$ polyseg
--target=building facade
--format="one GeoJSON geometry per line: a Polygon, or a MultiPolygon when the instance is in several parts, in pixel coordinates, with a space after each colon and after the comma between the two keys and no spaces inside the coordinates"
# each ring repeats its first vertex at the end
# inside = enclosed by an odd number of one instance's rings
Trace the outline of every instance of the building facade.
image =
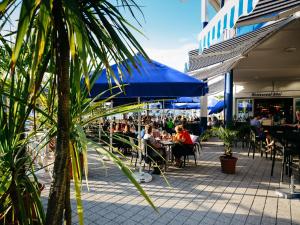
{"type": "Polygon", "coordinates": [[[228,1],[212,0],[208,1],[202,0],[202,16],[203,28],[199,35],[199,48],[189,52],[189,74],[200,79],[206,79],[210,83],[209,88],[211,94],[224,90],[225,104],[225,117],[228,122],[234,118],[243,120],[250,116],[258,115],[275,118],[272,122],[281,123],[293,123],[295,119],[295,112],[300,110],[300,42],[300,21],[299,17],[300,5],[300,0],[232,0],[228,1]],[[217,13],[211,20],[207,22],[206,4],[212,4],[217,13]]]}

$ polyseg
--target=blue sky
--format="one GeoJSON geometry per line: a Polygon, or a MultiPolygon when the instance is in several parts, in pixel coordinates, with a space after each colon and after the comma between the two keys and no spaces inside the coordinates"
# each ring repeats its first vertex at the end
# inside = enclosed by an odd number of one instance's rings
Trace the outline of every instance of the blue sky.
{"type": "MultiPolygon", "coordinates": [[[[124,14],[126,18],[140,29],[145,34],[146,38],[137,33],[135,36],[145,49],[148,54],[151,58],[181,71],[184,71],[184,65],[188,60],[188,51],[198,48],[198,42],[197,37],[202,28],[200,11],[201,13],[201,0],[134,0],[141,6],[145,19],[145,21],[140,14],[137,14],[142,27],[139,27],[138,24],[133,22],[128,12],[124,14]]],[[[212,14],[212,10],[209,10],[210,14],[212,14]]]]}
{"type": "Polygon", "coordinates": [[[144,14],[145,20],[141,20],[142,27],[141,29],[147,37],[147,39],[139,35],[136,36],[151,58],[155,60],[159,61],[179,70],[183,71],[185,62],[188,60],[188,51],[197,48],[198,46],[197,36],[201,30],[202,27],[200,14],[201,10],[201,0],[139,0],[138,3],[142,6],[142,10],[144,14]]]}

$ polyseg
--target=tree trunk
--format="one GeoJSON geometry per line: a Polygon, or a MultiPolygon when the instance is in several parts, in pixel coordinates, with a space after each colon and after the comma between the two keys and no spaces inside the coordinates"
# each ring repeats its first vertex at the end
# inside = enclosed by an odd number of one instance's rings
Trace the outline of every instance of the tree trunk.
{"type": "MultiPolygon", "coordinates": [[[[72,213],[71,208],[70,191],[70,174],[71,173],[67,172],[67,176],[65,198],[65,203],[64,220],[65,220],[64,224],[67,225],[71,225],[72,223],[72,213]]],[[[71,161],[70,157],[68,157],[67,162],[67,170],[71,165],[71,161]]]]}
{"type": "Polygon", "coordinates": [[[69,156],[70,117],[70,87],[69,68],[70,58],[67,29],[63,19],[63,15],[62,0],[53,0],[54,38],[54,46],[56,65],[57,86],[58,98],[58,113],[57,136],[56,152],[55,156],[54,171],[54,180],[51,186],[50,191],[47,210],[46,221],[46,225],[57,225],[62,224],[63,218],[63,214],[65,207],[66,186],[68,169],[67,171],[67,159],[69,156]]]}

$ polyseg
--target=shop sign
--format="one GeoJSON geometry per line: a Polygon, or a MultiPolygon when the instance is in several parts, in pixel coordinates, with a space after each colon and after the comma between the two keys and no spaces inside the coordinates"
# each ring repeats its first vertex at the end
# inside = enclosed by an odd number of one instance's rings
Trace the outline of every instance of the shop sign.
{"type": "Polygon", "coordinates": [[[282,95],[282,93],[280,92],[253,92],[252,95],[254,97],[277,97],[282,95]]]}

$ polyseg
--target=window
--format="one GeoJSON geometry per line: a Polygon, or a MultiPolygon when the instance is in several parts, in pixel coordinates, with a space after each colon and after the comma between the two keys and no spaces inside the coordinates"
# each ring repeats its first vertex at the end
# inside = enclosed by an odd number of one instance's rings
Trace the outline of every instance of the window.
{"type": "Polygon", "coordinates": [[[234,26],[234,19],[235,7],[233,7],[231,8],[230,17],[230,28],[233,28],[234,26]]]}
{"type": "Polygon", "coordinates": [[[223,29],[226,29],[227,27],[227,14],[225,14],[224,17],[223,25],[223,29]]]}
{"type": "Polygon", "coordinates": [[[247,13],[248,13],[252,12],[253,8],[253,0],[248,0],[248,2],[247,13]]]}
{"type": "Polygon", "coordinates": [[[215,38],[215,25],[212,30],[212,40],[216,39],[215,38]]]}
{"type": "Polygon", "coordinates": [[[217,39],[219,39],[221,35],[221,31],[220,33],[221,27],[221,21],[219,21],[218,24],[217,35],[217,39]]]}
{"type": "Polygon", "coordinates": [[[253,116],[253,99],[237,99],[236,109],[237,113],[237,120],[240,121],[246,121],[249,117],[253,116]]]}
{"type": "Polygon", "coordinates": [[[243,0],[239,0],[239,9],[238,16],[240,17],[243,13],[243,0]]]}

